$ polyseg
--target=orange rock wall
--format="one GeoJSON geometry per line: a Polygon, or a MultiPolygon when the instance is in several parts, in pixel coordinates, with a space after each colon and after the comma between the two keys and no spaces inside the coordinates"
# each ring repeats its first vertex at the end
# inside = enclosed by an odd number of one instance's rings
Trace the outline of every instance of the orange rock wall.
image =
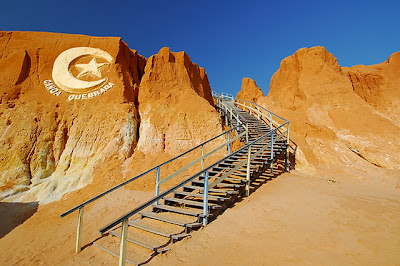
{"type": "Polygon", "coordinates": [[[377,110],[383,115],[386,116],[392,120],[400,127],[400,51],[391,55],[385,62],[375,65],[368,66],[358,65],[350,68],[346,67],[343,67],[343,71],[347,74],[352,83],[354,91],[363,99],[377,110]]]}
{"type": "Polygon", "coordinates": [[[241,89],[238,93],[236,97],[240,99],[245,100],[251,102],[256,102],[256,101],[259,97],[263,97],[264,95],[260,88],[256,85],[255,81],[249,78],[243,78],[242,83],[241,89]]]}
{"type": "MultiPolygon", "coordinates": [[[[267,97],[259,97],[257,103],[290,120],[292,139],[298,144],[297,168],[304,171],[313,172],[318,168],[333,168],[365,171],[367,169],[381,167],[392,169],[400,169],[400,128],[390,117],[379,112],[368,98],[359,91],[365,91],[365,86],[360,86],[368,81],[362,81],[358,85],[353,82],[357,77],[355,73],[358,68],[342,69],[337,62],[336,58],[322,47],[314,47],[309,49],[303,48],[283,60],[279,69],[272,78],[270,86],[270,91],[267,97]]],[[[389,90],[384,84],[380,87],[370,85],[372,90],[384,91],[389,90]]],[[[385,105],[383,101],[374,97],[376,101],[382,103],[383,109],[385,105]]],[[[388,78],[387,85],[395,80],[388,78]]],[[[394,99],[400,99],[394,95],[394,99]]]]}
{"type": "Polygon", "coordinates": [[[147,153],[167,152],[173,155],[177,155],[190,148],[197,145],[222,132],[222,127],[219,116],[211,104],[213,104],[210,87],[204,69],[199,67],[191,62],[189,57],[185,52],[176,53],[170,52],[168,48],[162,48],[159,53],[150,57],[139,89],[139,108],[141,120],[140,135],[145,137],[139,139],[138,150],[147,153]]]}
{"type": "MultiPolygon", "coordinates": [[[[102,180],[110,179],[110,183],[115,183],[114,179],[122,180],[123,176],[122,171],[127,171],[122,164],[135,153],[136,145],[139,141],[139,150],[148,151],[155,153],[167,151],[176,154],[222,130],[218,115],[210,104],[212,100],[210,87],[204,70],[193,63],[185,53],[169,53],[168,59],[161,53],[147,60],[129,47],[119,38],[31,32],[0,32],[0,124],[0,197],[6,197],[18,193],[13,199],[39,200],[43,203],[56,200],[67,192],[83,187],[96,178],[94,174],[103,176],[102,180]],[[68,94],[63,92],[60,96],[51,95],[44,85],[44,81],[52,78],[53,63],[59,54],[72,47],[93,47],[108,52],[114,59],[108,74],[108,80],[115,85],[101,95],[88,100],[68,100],[68,94]],[[162,132],[161,144],[157,142],[159,135],[153,136],[147,132],[153,128],[162,132]],[[209,134],[201,134],[205,126],[211,126],[219,128],[210,130],[209,134]],[[143,78],[143,85],[139,84],[143,78]]],[[[143,159],[138,153],[137,161],[143,159]]]]}

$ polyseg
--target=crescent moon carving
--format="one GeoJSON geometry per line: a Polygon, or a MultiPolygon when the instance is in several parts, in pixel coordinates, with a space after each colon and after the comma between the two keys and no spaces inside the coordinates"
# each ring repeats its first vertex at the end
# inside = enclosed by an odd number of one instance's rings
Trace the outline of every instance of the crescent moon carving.
{"type": "Polygon", "coordinates": [[[84,93],[90,91],[90,89],[103,83],[108,80],[105,78],[95,81],[86,81],[80,80],[74,77],[70,71],[69,67],[72,61],[78,58],[89,55],[93,56],[96,58],[101,58],[105,60],[110,63],[113,63],[114,59],[110,54],[102,50],[97,48],[87,47],[74,47],[76,48],[71,48],[61,53],[56,59],[53,66],[52,77],[57,86],[66,91],[72,93],[84,93]]]}

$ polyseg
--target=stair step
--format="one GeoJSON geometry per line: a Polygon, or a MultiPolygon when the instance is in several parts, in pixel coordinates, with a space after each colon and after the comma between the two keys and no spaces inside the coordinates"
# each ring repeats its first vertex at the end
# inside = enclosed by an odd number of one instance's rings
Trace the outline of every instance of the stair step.
{"type": "Polygon", "coordinates": [[[172,235],[161,232],[160,232],[156,230],[148,228],[148,227],[137,224],[138,223],[134,221],[130,221],[129,220],[128,225],[145,231],[162,236],[164,237],[171,238],[171,236],[172,235]]]}
{"type": "MultiPolygon", "coordinates": [[[[97,247],[106,252],[119,259],[119,254],[116,253],[100,245],[95,242],[92,244],[97,247]]],[[[139,265],[142,263],[137,263],[127,258],[126,257],[126,262],[130,263],[129,264],[135,265],[139,265]]]]}
{"type": "MultiPolygon", "coordinates": [[[[127,241],[143,247],[154,251],[158,253],[163,253],[169,250],[168,248],[164,248],[154,247],[142,242],[135,240],[131,238],[127,237],[127,241]]],[[[121,235],[118,233],[114,231],[110,231],[110,234],[116,237],[121,238],[121,235]]]]}
{"type": "Polygon", "coordinates": [[[232,167],[221,166],[217,166],[213,168],[224,170],[230,170],[234,167],[230,168],[232,167]]]}
{"type": "MultiPolygon", "coordinates": [[[[245,185],[239,184],[232,184],[226,183],[220,182],[222,183],[219,183],[215,186],[221,186],[235,188],[239,188],[245,185]]],[[[197,181],[192,181],[193,186],[195,184],[200,184],[204,185],[204,181],[202,180],[195,180],[197,181]]],[[[211,183],[210,181],[209,184],[211,183]]]]}
{"type": "MultiPolygon", "coordinates": [[[[224,180],[234,182],[240,182],[241,184],[245,184],[246,181],[243,179],[237,178],[227,177],[229,178],[225,178],[224,180]]],[[[234,173],[231,174],[234,175],[234,173]]]]}
{"type": "MultiPolygon", "coordinates": [[[[263,163],[258,162],[253,160],[252,162],[251,160],[251,165],[259,165],[263,163]]],[[[220,163],[220,165],[232,166],[236,166],[235,165],[227,163],[222,163],[224,162],[220,163]]],[[[226,166],[225,169],[231,170],[229,169],[234,167],[232,167],[228,168],[226,166]]],[[[244,167],[245,168],[247,163],[246,164],[241,167],[244,167]]]]}
{"type": "MultiPolygon", "coordinates": [[[[242,179],[238,178],[227,177],[223,180],[225,181],[236,182],[243,183],[246,182],[242,179]]],[[[217,178],[221,176],[214,175],[209,177],[212,178],[217,178]]],[[[215,172],[218,174],[223,174],[227,172],[225,172],[215,172]]],[[[233,172],[232,174],[234,174],[233,172]]],[[[210,172],[211,174],[211,171],[210,172]]]]}
{"type": "Polygon", "coordinates": [[[174,242],[182,239],[188,237],[190,237],[190,234],[183,233],[179,234],[171,235],[171,237],[174,242]]]}
{"type": "Polygon", "coordinates": [[[153,210],[161,210],[178,213],[197,217],[201,215],[202,214],[202,210],[196,209],[192,209],[176,207],[162,204],[157,204],[159,205],[153,205],[153,210]]]}
{"type": "Polygon", "coordinates": [[[234,175],[243,177],[247,177],[247,175],[246,170],[239,170],[231,174],[234,175]]]}
{"type": "MultiPolygon", "coordinates": [[[[168,197],[170,198],[164,198],[165,201],[176,202],[176,203],[180,203],[192,206],[203,207],[203,202],[196,201],[183,199],[178,198],[174,198],[168,197]]],[[[216,209],[221,207],[221,206],[216,204],[210,203],[208,203],[208,206],[212,209],[216,209]]]]}
{"type": "MultiPolygon", "coordinates": [[[[204,194],[194,193],[187,192],[183,191],[175,191],[174,194],[177,195],[189,196],[201,198],[204,198],[204,194]]],[[[229,198],[222,197],[210,195],[208,195],[208,199],[210,200],[223,201],[229,200],[229,198]]]]}
{"type": "Polygon", "coordinates": [[[202,224],[197,222],[189,223],[184,223],[179,221],[168,219],[164,217],[162,217],[156,213],[154,212],[140,212],[142,213],[138,213],[143,217],[147,217],[148,218],[157,220],[184,227],[190,228],[194,228],[202,226],[202,224]]]}
{"type": "MultiPolygon", "coordinates": [[[[209,192],[222,193],[224,193],[228,195],[235,194],[239,194],[239,192],[234,190],[215,189],[209,189],[209,192]]],[[[195,186],[194,186],[187,185],[183,187],[185,188],[197,190],[203,191],[204,189],[203,187],[195,186]]]]}

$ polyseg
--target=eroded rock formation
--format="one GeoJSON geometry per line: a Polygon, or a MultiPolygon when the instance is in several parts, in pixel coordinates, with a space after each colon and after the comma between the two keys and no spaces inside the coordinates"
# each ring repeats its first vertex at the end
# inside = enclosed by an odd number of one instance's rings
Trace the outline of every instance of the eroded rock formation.
{"type": "Polygon", "coordinates": [[[94,167],[101,167],[102,162],[108,158],[117,157],[127,158],[131,155],[137,142],[138,122],[138,114],[135,102],[137,87],[143,74],[145,59],[130,49],[118,38],[107,38],[60,34],[20,32],[0,32],[0,39],[0,91],[1,95],[0,116],[0,176],[1,192],[3,197],[22,190],[36,191],[35,195],[40,199],[47,201],[59,198],[64,192],[81,187],[88,183],[94,167]],[[45,85],[48,80],[52,81],[52,70],[55,59],[64,51],[73,47],[94,47],[107,51],[116,61],[109,66],[108,81],[114,85],[100,96],[87,100],[68,100],[69,93],[63,92],[59,95],[50,94],[45,85]]]}
{"type": "Polygon", "coordinates": [[[395,122],[400,127],[400,51],[391,55],[386,61],[376,65],[367,66],[359,65],[351,67],[352,68],[342,67],[343,71],[347,74],[351,81],[353,86],[353,90],[363,99],[377,110],[395,122]]]}
{"type": "Polygon", "coordinates": [[[28,192],[17,194],[28,198],[48,202],[59,199],[64,193],[83,187],[93,179],[93,171],[106,175],[133,155],[138,142],[140,151],[156,153],[167,150],[176,154],[207,138],[214,133],[221,130],[218,116],[211,105],[211,92],[204,69],[192,63],[185,53],[170,53],[167,48],[162,49],[159,55],[151,57],[146,67],[146,59],[130,48],[119,38],[109,38],[47,33],[19,32],[0,32],[0,137],[0,196],[4,198],[22,191],[28,192]],[[104,56],[97,50],[91,54],[85,53],[73,57],[64,56],[63,75],[58,82],[54,76],[54,62],[63,52],[76,47],[91,47],[108,53],[113,60],[104,61],[104,56]],[[83,92],[75,88],[77,84],[82,84],[82,77],[87,82],[96,82],[103,77],[106,82],[91,91],[83,92]],[[76,93],[67,92],[58,85],[66,82],[65,87],[71,86],[76,93]],[[209,125],[214,127],[209,134],[202,134],[204,127],[209,125]],[[142,123],[139,136],[140,118],[142,123]]]}
{"type": "Polygon", "coordinates": [[[141,119],[140,135],[147,137],[139,139],[138,150],[147,153],[153,153],[165,152],[176,155],[220,133],[222,128],[220,123],[220,119],[216,114],[216,110],[212,107],[213,102],[207,76],[204,70],[191,62],[189,57],[185,52],[175,53],[171,52],[166,47],[161,49],[159,53],[150,57],[139,89],[139,107],[141,119]]]}
{"type": "Polygon", "coordinates": [[[242,83],[241,90],[237,93],[237,98],[245,100],[251,102],[256,102],[256,101],[259,97],[263,97],[264,95],[262,91],[256,84],[254,80],[250,78],[243,78],[242,83]]]}
{"type": "MultiPolygon", "coordinates": [[[[204,69],[191,62],[189,56],[184,52],[175,53],[164,47],[157,54],[150,57],[146,65],[145,72],[139,88],[139,110],[141,121],[139,134],[140,136],[134,158],[131,162],[127,175],[132,176],[139,171],[143,171],[177,155],[221,133],[223,129],[220,116],[215,109],[207,76],[204,69]]],[[[222,137],[206,147],[206,152],[223,143],[222,137]]],[[[154,179],[147,183],[145,178],[137,183],[145,182],[141,189],[154,185],[154,179]]],[[[176,169],[183,166],[182,162],[174,162],[169,170],[176,169]]]]}
{"type": "Polygon", "coordinates": [[[283,60],[279,69],[272,78],[270,86],[270,91],[267,97],[259,97],[257,103],[270,109],[291,121],[291,137],[298,144],[297,169],[312,172],[317,168],[325,167],[342,169],[347,168],[365,171],[376,166],[393,169],[400,169],[400,128],[389,116],[382,113],[387,109],[399,114],[394,107],[399,98],[396,93],[390,94],[392,84],[397,84],[398,75],[392,74],[397,71],[397,54],[392,55],[389,63],[368,67],[341,68],[335,57],[322,47],[314,47],[309,49],[303,48],[283,60]],[[387,91],[394,99],[386,100],[387,91]],[[380,73],[384,82],[379,80],[376,73],[380,73]],[[361,74],[361,68],[370,74],[361,74]],[[379,99],[370,95],[383,95],[379,99]],[[369,95],[368,91],[376,91],[369,95]],[[387,146],[391,147],[389,152],[387,146]]]}

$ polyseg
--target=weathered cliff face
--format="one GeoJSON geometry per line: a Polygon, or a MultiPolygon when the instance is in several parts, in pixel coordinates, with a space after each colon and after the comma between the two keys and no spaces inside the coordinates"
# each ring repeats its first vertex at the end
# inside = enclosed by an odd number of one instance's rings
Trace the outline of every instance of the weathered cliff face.
{"type": "Polygon", "coordinates": [[[258,103],[290,120],[292,139],[299,145],[298,154],[297,169],[308,172],[312,172],[321,167],[358,169],[362,171],[373,168],[377,166],[392,169],[400,169],[400,128],[386,116],[380,113],[353,90],[353,83],[348,76],[352,73],[352,69],[344,71],[337,62],[336,58],[322,47],[314,47],[309,49],[305,48],[300,49],[293,55],[282,60],[280,68],[274,75],[272,79],[268,96],[258,98],[258,103]],[[388,153],[388,144],[391,148],[388,153]]]}
{"type": "Polygon", "coordinates": [[[377,110],[383,115],[394,121],[400,127],[400,51],[393,54],[384,62],[380,64],[368,66],[358,65],[350,68],[346,67],[343,67],[343,71],[347,74],[352,83],[354,91],[363,99],[377,110]]]}
{"type": "MultiPolygon", "coordinates": [[[[143,73],[145,59],[129,49],[119,38],[104,38],[75,35],[21,32],[0,32],[0,68],[5,70],[0,73],[0,133],[0,175],[1,197],[27,189],[33,197],[44,202],[58,199],[63,193],[82,187],[90,181],[92,171],[96,167],[100,167],[104,160],[115,157],[124,158],[130,157],[137,142],[138,121],[135,103],[135,93],[137,96],[137,86],[143,73]],[[87,71],[85,75],[64,80],[62,76],[74,71],[73,66],[85,66],[96,57],[92,52],[79,54],[79,48],[75,57],[67,63],[63,74],[53,75],[55,61],[65,51],[75,47],[91,47],[100,49],[109,54],[111,62],[102,62],[102,66],[95,69],[98,73],[87,71]],[[73,80],[79,82],[93,81],[100,78],[95,73],[107,81],[84,92],[78,90],[83,87],[71,85],[73,80]],[[72,94],[55,85],[56,81],[70,90],[72,94]]],[[[101,57],[96,60],[101,61],[101,57]]]]}
{"type": "Polygon", "coordinates": [[[83,187],[93,180],[114,184],[121,181],[127,173],[135,173],[163,159],[163,154],[169,153],[168,158],[184,151],[222,131],[221,120],[212,106],[211,91],[205,70],[192,63],[186,53],[172,53],[164,47],[158,55],[152,56],[148,61],[117,38],[109,38],[47,33],[15,32],[0,32],[0,68],[5,70],[0,73],[0,197],[16,200],[38,200],[42,203],[58,200],[65,193],[83,187]],[[154,157],[145,158],[146,154],[154,157]]]}
{"type": "Polygon", "coordinates": [[[139,94],[139,108],[141,120],[140,133],[140,138],[138,144],[138,150],[144,153],[153,154],[164,152],[174,155],[177,155],[190,148],[222,132],[222,126],[220,122],[220,118],[211,104],[213,104],[210,87],[204,69],[199,67],[191,62],[189,57],[185,52],[176,53],[170,52],[168,48],[162,48],[159,53],[150,57],[146,66],[145,74],[140,85],[139,94]]]}
{"type": "Polygon", "coordinates": [[[243,78],[242,83],[241,89],[238,93],[236,97],[240,99],[245,100],[251,102],[256,102],[256,101],[259,97],[263,97],[264,95],[260,88],[256,85],[255,81],[249,78],[243,78]]]}

